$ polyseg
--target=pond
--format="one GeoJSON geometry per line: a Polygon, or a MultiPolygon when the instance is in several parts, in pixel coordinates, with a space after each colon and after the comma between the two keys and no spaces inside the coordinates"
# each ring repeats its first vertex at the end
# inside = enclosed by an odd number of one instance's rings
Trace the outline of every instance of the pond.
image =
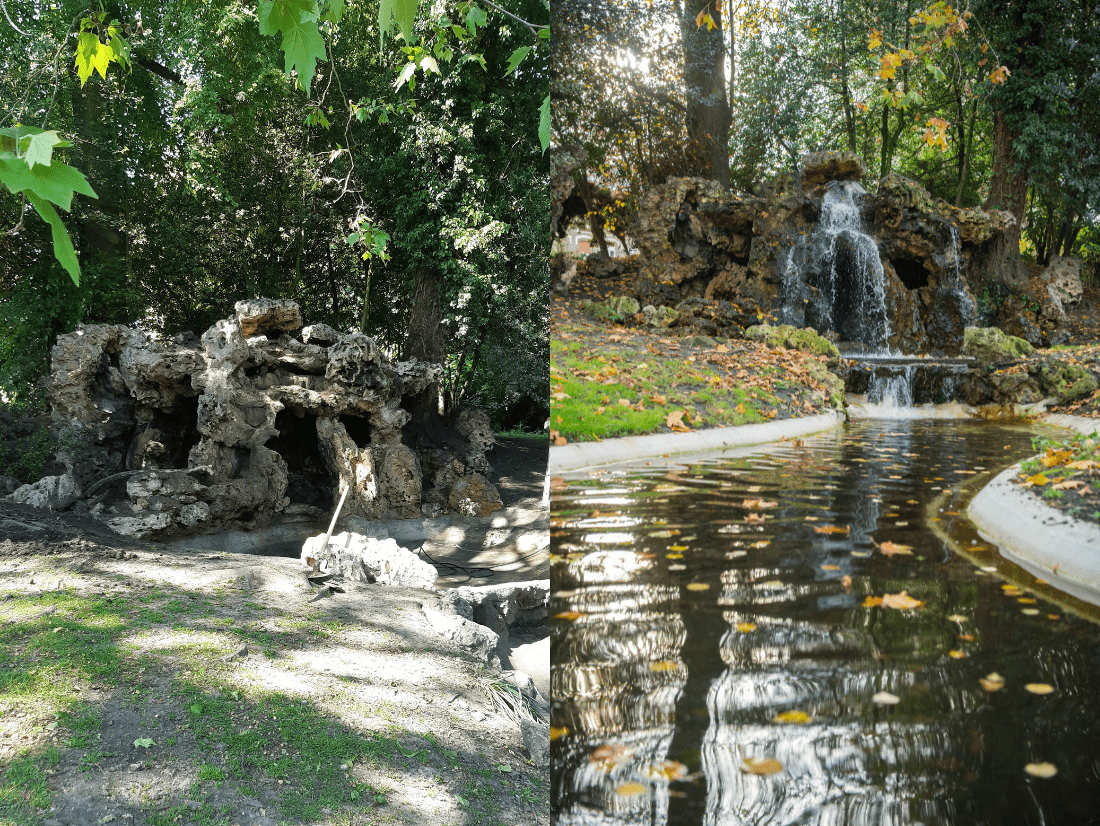
{"type": "Polygon", "coordinates": [[[557,824],[814,824],[884,826],[916,824],[1083,824],[1100,822],[1100,635],[1096,608],[1074,601],[1001,557],[964,519],[966,502],[994,473],[1034,452],[1030,428],[915,419],[859,422],[814,439],[688,463],[666,459],[560,483],[553,499],[552,690],[552,807],[557,824]]]}

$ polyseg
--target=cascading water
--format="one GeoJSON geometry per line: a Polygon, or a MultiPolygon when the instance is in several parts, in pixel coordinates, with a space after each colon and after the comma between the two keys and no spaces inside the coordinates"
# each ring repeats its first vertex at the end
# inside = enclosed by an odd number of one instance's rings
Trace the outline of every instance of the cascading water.
{"type": "Polygon", "coordinates": [[[804,270],[813,272],[811,279],[818,291],[812,307],[806,311],[806,321],[822,332],[834,332],[841,340],[861,343],[873,352],[884,354],[889,352],[890,325],[886,305],[885,276],[878,248],[873,238],[863,231],[860,209],[866,191],[855,181],[830,182],[823,199],[819,226],[805,244],[800,244],[791,250],[784,268],[780,318],[786,323],[798,323],[804,318],[799,293],[794,287],[804,270]]]}
{"type": "Polygon", "coordinates": [[[885,373],[875,372],[872,376],[867,394],[869,402],[889,408],[911,408],[914,403],[913,385],[914,371],[914,365],[910,364],[902,367],[900,372],[885,373]]]}
{"type": "Polygon", "coordinates": [[[953,223],[948,223],[952,245],[951,249],[953,262],[954,278],[948,288],[959,297],[959,308],[965,326],[973,326],[976,322],[977,315],[976,308],[972,299],[966,291],[959,267],[960,249],[959,233],[957,228],[953,223]]]}

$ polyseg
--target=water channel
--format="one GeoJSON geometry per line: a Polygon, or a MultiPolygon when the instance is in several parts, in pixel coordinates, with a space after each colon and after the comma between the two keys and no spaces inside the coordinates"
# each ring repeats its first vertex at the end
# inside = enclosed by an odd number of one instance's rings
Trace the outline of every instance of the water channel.
{"type": "Polygon", "coordinates": [[[1097,609],[1075,601],[1004,559],[975,533],[963,515],[969,497],[1002,468],[1033,453],[1031,428],[915,419],[859,422],[804,442],[697,460],[662,460],[570,480],[553,495],[552,806],[555,824],[916,826],[1100,824],[1100,631],[1097,609]],[[1058,772],[1052,777],[1032,776],[1024,767],[1050,763],[1058,772]]]}

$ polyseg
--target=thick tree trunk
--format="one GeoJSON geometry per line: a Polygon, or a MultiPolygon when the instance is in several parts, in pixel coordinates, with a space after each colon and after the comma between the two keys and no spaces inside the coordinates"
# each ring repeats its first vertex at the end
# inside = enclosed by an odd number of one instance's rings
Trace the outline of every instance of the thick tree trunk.
{"type": "Polygon", "coordinates": [[[403,360],[416,359],[433,363],[443,363],[446,353],[446,342],[442,328],[443,314],[440,294],[442,287],[442,276],[437,272],[433,271],[422,274],[415,288],[408,332],[402,354],[403,360]]]}
{"type": "Polygon", "coordinates": [[[582,167],[577,174],[577,184],[578,192],[585,205],[588,216],[590,230],[594,239],[598,245],[603,256],[610,256],[609,249],[603,229],[603,220],[597,213],[597,206],[594,192],[588,179],[586,170],[582,167]]]}
{"type": "Polygon", "coordinates": [[[687,0],[682,8],[681,31],[684,60],[684,77],[687,107],[686,118],[690,156],[689,161],[695,174],[715,180],[727,188],[730,184],[728,138],[731,122],[729,102],[726,96],[724,39],[719,8],[712,0],[687,0]],[[701,27],[696,24],[696,16],[706,9],[718,27],[710,30],[705,24],[701,27]]]}
{"type": "Polygon", "coordinates": [[[1015,216],[1017,222],[995,240],[988,256],[985,275],[1012,291],[1017,291],[1029,281],[1020,253],[1020,242],[1025,215],[1028,180],[1026,165],[1014,152],[1013,145],[1017,133],[1009,127],[1002,113],[995,110],[994,149],[993,166],[989,194],[983,207],[987,211],[993,209],[1007,210],[1015,216]]]}

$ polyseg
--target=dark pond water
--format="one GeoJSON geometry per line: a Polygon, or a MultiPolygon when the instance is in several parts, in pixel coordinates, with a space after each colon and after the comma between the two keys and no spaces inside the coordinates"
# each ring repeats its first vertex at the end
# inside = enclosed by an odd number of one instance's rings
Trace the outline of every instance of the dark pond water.
{"type": "Polygon", "coordinates": [[[1100,824],[1100,631],[1093,609],[1071,600],[1000,557],[960,516],[975,488],[1009,464],[1031,454],[1032,431],[980,424],[913,420],[861,423],[800,445],[688,465],[659,460],[652,466],[573,480],[553,498],[552,804],[556,824],[813,824],[883,826],[907,824],[1100,824]],[[778,761],[768,776],[746,772],[745,758],[778,761]],[[1047,762],[1058,770],[1052,778],[1033,777],[1024,767],[1047,762]],[[978,681],[996,671],[1004,688],[986,692],[978,681]],[[886,555],[879,548],[884,541],[912,550],[886,555]],[[1027,690],[1028,683],[1051,687],[1046,695],[1027,690]],[[885,692],[897,700],[891,704],[872,699],[885,692]]]}

